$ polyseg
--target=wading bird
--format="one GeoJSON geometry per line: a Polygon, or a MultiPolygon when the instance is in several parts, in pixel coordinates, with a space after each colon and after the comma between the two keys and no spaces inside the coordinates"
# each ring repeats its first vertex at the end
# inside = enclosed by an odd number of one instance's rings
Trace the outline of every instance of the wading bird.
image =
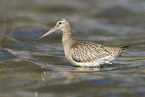
{"type": "Polygon", "coordinates": [[[83,42],[77,41],[72,38],[72,33],[70,24],[67,18],[62,18],[61,20],[57,22],[54,28],[53,28],[49,31],[36,40],[35,42],[44,37],[52,33],[57,30],[62,30],[63,34],[62,38],[62,42],[64,50],[65,56],[69,62],[76,66],[90,66],[88,67],[100,66],[102,64],[112,64],[109,62],[115,60],[115,58],[125,51],[129,46],[125,46],[120,48],[107,47],[103,45],[97,43],[84,41],[83,42]]]}

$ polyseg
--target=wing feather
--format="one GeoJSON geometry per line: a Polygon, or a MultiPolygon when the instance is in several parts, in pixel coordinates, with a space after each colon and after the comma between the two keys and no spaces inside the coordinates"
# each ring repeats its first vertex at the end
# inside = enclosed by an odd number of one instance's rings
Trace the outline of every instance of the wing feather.
{"type": "Polygon", "coordinates": [[[75,42],[72,46],[71,48],[72,50],[71,54],[73,59],[74,60],[78,62],[88,62],[92,61],[96,59],[103,58],[103,57],[108,56],[112,54],[113,54],[114,50],[115,50],[114,48],[104,47],[103,45],[91,42],[75,42]]]}

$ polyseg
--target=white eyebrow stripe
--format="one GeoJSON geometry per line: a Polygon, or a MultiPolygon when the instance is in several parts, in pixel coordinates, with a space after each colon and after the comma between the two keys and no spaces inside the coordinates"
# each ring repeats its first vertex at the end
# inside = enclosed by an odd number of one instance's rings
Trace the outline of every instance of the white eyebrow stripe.
{"type": "Polygon", "coordinates": [[[57,24],[59,24],[59,22],[66,22],[64,21],[58,21],[57,24]]]}
{"type": "Polygon", "coordinates": [[[58,21],[61,22],[66,22],[64,21],[58,21]]]}

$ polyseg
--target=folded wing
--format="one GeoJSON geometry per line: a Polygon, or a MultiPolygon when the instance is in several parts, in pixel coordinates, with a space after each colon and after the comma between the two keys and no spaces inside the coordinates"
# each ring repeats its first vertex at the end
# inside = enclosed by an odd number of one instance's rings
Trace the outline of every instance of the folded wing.
{"type": "Polygon", "coordinates": [[[74,61],[79,62],[88,62],[92,61],[108,56],[114,56],[112,55],[117,54],[121,53],[121,50],[123,49],[119,48],[112,48],[103,46],[103,45],[91,42],[75,42],[72,46],[71,48],[72,50],[71,54],[74,61]]]}

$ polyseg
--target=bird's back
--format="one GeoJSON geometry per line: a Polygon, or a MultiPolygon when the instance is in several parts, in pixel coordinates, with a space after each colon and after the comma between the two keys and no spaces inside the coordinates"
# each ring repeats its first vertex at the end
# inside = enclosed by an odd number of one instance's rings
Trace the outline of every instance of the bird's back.
{"type": "Polygon", "coordinates": [[[106,47],[103,45],[97,43],[89,42],[79,42],[77,41],[73,43],[71,47],[71,55],[73,60],[77,62],[90,62],[96,60],[100,60],[98,59],[104,58],[108,56],[113,56],[111,57],[115,56],[113,57],[120,55],[123,51],[123,49],[121,48],[116,48],[106,47]]]}

